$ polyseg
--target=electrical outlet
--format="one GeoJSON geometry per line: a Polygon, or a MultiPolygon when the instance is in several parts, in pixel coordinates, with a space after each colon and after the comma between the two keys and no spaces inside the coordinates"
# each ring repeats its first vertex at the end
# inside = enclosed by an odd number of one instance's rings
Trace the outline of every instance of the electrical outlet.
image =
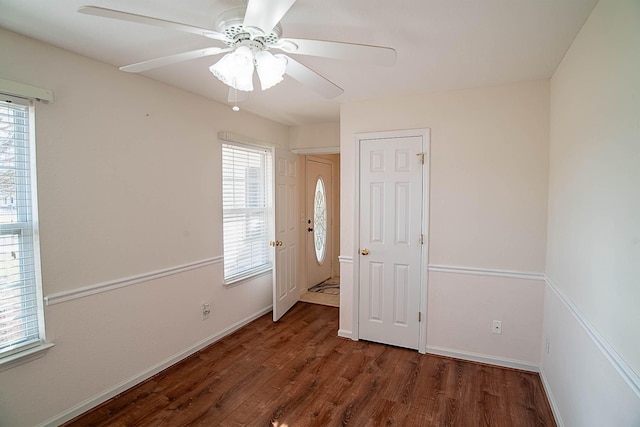
{"type": "Polygon", "coordinates": [[[501,321],[499,320],[493,320],[493,325],[492,330],[494,334],[501,334],[501,321]]]}
{"type": "Polygon", "coordinates": [[[202,320],[206,320],[209,316],[211,312],[211,308],[209,303],[204,303],[202,306],[202,320]]]}

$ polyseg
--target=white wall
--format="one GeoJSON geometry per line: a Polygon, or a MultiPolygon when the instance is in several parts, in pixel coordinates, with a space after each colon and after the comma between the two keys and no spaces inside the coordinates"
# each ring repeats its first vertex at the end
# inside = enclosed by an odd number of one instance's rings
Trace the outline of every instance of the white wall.
{"type": "Polygon", "coordinates": [[[640,90],[640,3],[636,0],[600,0],[551,79],[551,119],[549,213],[547,271],[550,280],[545,303],[545,340],[549,339],[549,353],[543,352],[543,374],[560,419],[568,426],[640,425],[640,285],[640,90]]]}
{"type": "Polygon", "coordinates": [[[428,351],[459,355],[535,369],[538,365],[542,320],[544,283],[549,119],[549,81],[537,81],[495,87],[464,90],[409,97],[344,104],[341,110],[341,225],[341,255],[347,258],[341,265],[341,297],[340,334],[349,337],[353,329],[353,264],[347,259],[358,255],[353,232],[355,164],[355,138],[357,133],[401,129],[431,128],[429,265],[453,267],[449,272],[429,272],[427,330],[428,351]],[[487,269],[516,272],[509,277],[485,276],[487,269]],[[502,335],[491,334],[492,319],[503,320],[502,335]],[[460,267],[472,267],[472,274],[459,274],[460,267]]]}
{"type": "Polygon", "coordinates": [[[56,297],[88,286],[196,263],[197,268],[114,290],[45,307],[47,338],[56,345],[43,358],[0,373],[0,425],[31,426],[49,420],[54,422],[96,403],[110,393],[134,382],[217,336],[242,321],[269,309],[271,302],[271,279],[269,275],[226,289],[222,284],[222,252],[220,146],[215,134],[222,129],[287,147],[289,128],[246,113],[233,113],[228,107],[88,59],[0,29],[0,77],[54,90],[56,98],[52,105],[36,104],[37,167],[41,226],[41,248],[44,296],[56,297]],[[203,302],[210,302],[214,310],[209,320],[202,321],[200,311],[203,302]]]}

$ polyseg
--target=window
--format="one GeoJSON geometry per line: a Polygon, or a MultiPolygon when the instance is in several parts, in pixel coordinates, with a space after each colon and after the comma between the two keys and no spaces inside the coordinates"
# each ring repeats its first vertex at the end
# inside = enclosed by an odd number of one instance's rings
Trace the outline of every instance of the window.
{"type": "Polygon", "coordinates": [[[33,129],[33,109],[28,101],[3,95],[0,101],[0,362],[4,363],[20,357],[19,353],[44,343],[44,328],[38,242],[35,226],[37,222],[37,206],[35,194],[35,159],[33,129]]]}
{"type": "Polygon", "coordinates": [[[266,149],[235,144],[223,143],[222,147],[223,223],[224,263],[224,283],[230,283],[270,269],[272,265],[271,253],[269,249],[271,194],[271,152],[266,149]]]}
{"type": "Polygon", "coordinates": [[[319,177],[316,184],[314,203],[314,238],[316,259],[319,264],[322,264],[324,260],[326,245],[327,222],[326,199],[325,188],[324,183],[321,177],[319,177]]]}

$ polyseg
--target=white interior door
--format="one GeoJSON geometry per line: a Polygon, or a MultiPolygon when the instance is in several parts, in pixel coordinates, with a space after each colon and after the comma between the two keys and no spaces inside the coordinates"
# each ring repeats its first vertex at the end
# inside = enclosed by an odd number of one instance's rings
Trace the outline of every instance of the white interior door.
{"type": "Polygon", "coordinates": [[[297,156],[289,151],[277,148],[275,158],[275,240],[273,244],[275,252],[275,263],[273,271],[273,320],[277,321],[298,301],[299,293],[297,286],[298,247],[297,220],[297,168],[296,164],[297,156]]]}
{"type": "Polygon", "coordinates": [[[316,160],[307,158],[306,163],[306,211],[307,215],[306,228],[306,253],[307,289],[322,282],[331,277],[332,264],[332,166],[329,161],[325,162],[320,159],[316,160]]]}
{"type": "Polygon", "coordinates": [[[419,324],[421,288],[423,186],[423,142],[420,136],[362,140],[360,144],[360,172],[359,311],[359,338],[418,350],[420,329],[419,324]]]}

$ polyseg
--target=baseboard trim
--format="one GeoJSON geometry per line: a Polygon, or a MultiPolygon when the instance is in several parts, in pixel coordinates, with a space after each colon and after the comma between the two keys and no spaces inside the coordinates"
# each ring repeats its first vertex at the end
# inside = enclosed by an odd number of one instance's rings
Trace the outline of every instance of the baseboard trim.
{"type": "Polygon", "coordinates": [[[511,270],[493,269],[459,266],[438,265],[428,264],[428,271],[433,272],[438,272],[460,274],[466,274],[488,276],[492,276],[513,278],[529,280],[537,280],[544,281],[546,276],[542,273],[532,272],[526,272],[511,270]]]}
{"type": "Polygon", "coordinates": [[[551,388],[549,384],[544,370],[541,365],[539,373],[543,386],[543,388],[549,402],[555,420],[558,427],[566,427],[561,416],[560,410],[558,406],[554,396],[551,388]]]}
{"type": "Polygon", "coordinates": [[[72,419],[148,379],[167,368],[177,363],[187,357],[227,336],[272,310],[271,305],[231,325],[222,331],[197,343],[181,352],[177,353],[165,360],[157,364],[133,377],[126,380],[95,396],[86,400],[46,421],[39,425],[42,427],[51,427],[58,426],[72,419]]]}
{"type": "Polygon", "coordinates": [[[352,331],[348,330],[340,329],[338,331],[338,336],[341,337],[351,339],[353,339],[353,335],[352,331]]]}
{"type": "Polygon", "coordinates": [[[43,298],[47,306],[53,305],[105,292],[157,279],[164,277],[181,273],[215,264],[222,263],[223,256],[215,257],[190,263],[159,270],[138,275],[95,284],[84,287],[52,294],[43,298]]]}
{"type": "Polygon", "coordinates": [[[639,399],[640,397],[640,378],[598,331],[592,325],[579,309],[551,278],[547,276],[544,281],[556,295],[567,309],[577,321],[579,325],[583,328],[594,343],[604,356],[612,365],[630,387],[639,399]]]}
{"type": "Polygon", "coordinates": [[[455,358],[475,362],[483,363],[496,366],[517,369],[532,372],[539,372],[539,366],[525,361],[523,361],[476,353],[463,351],[432,346],[427,346],[426,349],[427,354],[431,354],[455,358]]]}

